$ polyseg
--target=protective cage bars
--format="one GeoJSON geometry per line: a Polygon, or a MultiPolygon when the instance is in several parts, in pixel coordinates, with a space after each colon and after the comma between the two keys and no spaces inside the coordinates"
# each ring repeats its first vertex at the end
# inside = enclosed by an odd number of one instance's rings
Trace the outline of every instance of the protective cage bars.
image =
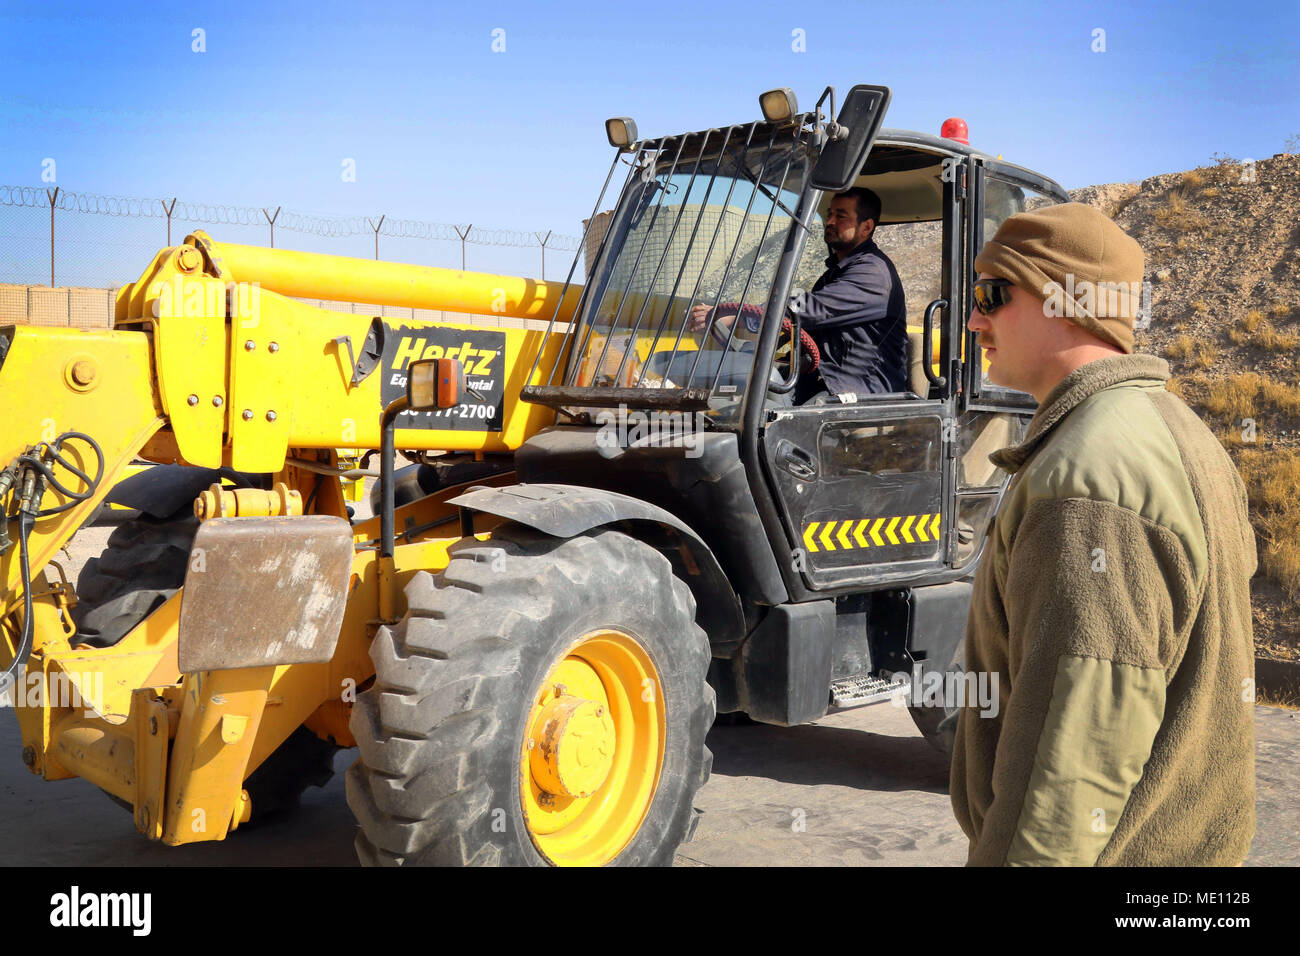
{"type": "MultiPolygon", "coordinates": [[[[620,160],[630,166],[613,218],[599,244],[590,276],[577,299],[570,329],[577,339],[566,363],[554,363],[545,382],[524,387],[522,399],[557,408],[569,405],[604,407],[632,404],[638,407],[683,410],[705,410],[724,370],[721,359],[705,386],[696,378],[704,348],[696,349],[683,385],[659,388],[644,383],[648,360],[670,336],[673,344],[665,369],[676,362],[710,262],[722,236],[737,185],[742,177],[752,186],[739,224],[718,283],[718,297],[724,295],[730,281],[743,273],[736,266],[760,191],[770,205],[737,301],[746,303],[779,206],[794,227],[807,228],[781,200],[780,194],[802,196],[812,164],[800,162],[796,183],[788,183],[810,114],[804,113],[785,126],[760,121],[644,141],[630,157],[623,152],[616,154],[581,240],[584,249],[620,160]],[[594,333],[606,336],[593,366],[597,373],[604,367],[617,334],[627,334],[611,385],[581,384],[577,380],[594,333]],[[707,184],[695,210],[670,290],[666,297],[654,293],[674,251],[674,239],[684,233],[693,189],[707,177],[707,184]],[[706,234],[709,240],[679,324],[672,330],[668,325],[694,253],[706,234]],[[643,331],[651,339],[645,363],[630,386],[620,386],[643,331]],[[657,262],[646,251],[661,215],[668,227],[657,262]],[[630,261],[620,292],[612,300],[608,297],[618,270],[630,261]],[[635,250],[620,245],[648,217],[635,250]],[[712,229],[704,225],[711,200],[722,200],[712,229]],[[608,324],[597,320],[604,302],[615,302],[608,324]],[[685,189],[674,213],[666,201],[680,189],[685,189]],[[641,283],[646,290],[638,306],[632,284],[641,283]],[[749,169],[749,158],[762,151],[757,170],[749,169]],[[646,189],[659,193],[647,210],[646,189]],[[729,180],[724,196],[717,178],[729,180]],[[688,175],[684,188],[673,179],[688,175]],[[566,368],[558,385],[555,380],[560,367],[566,368]]],[[[537,383],[539,359],[556,327],[560,307],[556,305],[527,381],[537,383]]],[[[581,250],[573,260],[557,303],[564,302],[581,258],[581,250]]],[[[741,317],[732,322],[720,355],[728,355],[741,317]]],[[[711,314],[701,340],[711,337],[717,316],[711,314]]]]}

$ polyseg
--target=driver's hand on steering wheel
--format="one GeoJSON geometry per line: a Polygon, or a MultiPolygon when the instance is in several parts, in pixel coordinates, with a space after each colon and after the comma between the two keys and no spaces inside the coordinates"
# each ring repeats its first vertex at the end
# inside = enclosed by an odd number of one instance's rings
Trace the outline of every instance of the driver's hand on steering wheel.
{"type": "MultiPolygon", "coordinates": [[[[714,308],[704,304],[697,304],[691,309],[690,318],[690,325],[691,331],[696,332],[702,331],[708,324],[710,316],[714,313],[714,308]]],[[[735,312],[718,316],[714,328],[729,329],[735,318],[735,312]]]]}

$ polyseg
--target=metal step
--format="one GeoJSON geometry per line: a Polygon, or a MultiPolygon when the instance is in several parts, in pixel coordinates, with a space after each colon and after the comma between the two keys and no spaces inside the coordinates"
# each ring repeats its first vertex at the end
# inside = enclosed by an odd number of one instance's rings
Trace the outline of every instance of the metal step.
{"type": "Polygon", "coordinates": [[[883,701],[899,694],[908,694],[910,690],[910,678],[905,674],[898,674],[894,681],[865,674],[860,674],[835,680],[830,685],[831,708],[850,708],[883,701]]]}

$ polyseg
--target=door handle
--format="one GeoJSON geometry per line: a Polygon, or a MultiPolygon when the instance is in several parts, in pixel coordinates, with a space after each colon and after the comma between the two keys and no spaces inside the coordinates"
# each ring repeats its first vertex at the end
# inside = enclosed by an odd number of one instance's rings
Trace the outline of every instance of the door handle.
{"type": "Polygon", "coordinates": [[[949,304],[946,299],[937,299],[930,302],[926,307],[922,321],[923,343],[922,347],[923,357],[923,371],[930,384],[941,389],[947,384],[946,376],[935,375],[932,368],[933,332],[932,322],[935,311],[941,309],[947,310],[949,304]]]}
{"type": "Polygon", "coordinates": [[[817,471],[811,456],[804,450],[795,446],[790,445],[782,449],[782,462],[789,471],[797,477],[806,480],[811,480],[817,477],[817,471]]]}

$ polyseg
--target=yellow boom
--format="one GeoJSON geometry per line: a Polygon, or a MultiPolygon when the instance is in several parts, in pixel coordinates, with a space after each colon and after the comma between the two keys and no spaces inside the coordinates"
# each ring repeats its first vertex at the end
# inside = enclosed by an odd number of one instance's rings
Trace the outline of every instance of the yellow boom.
{"type": "MultiPolygon", "coordinates": [[[[209,250],[231,281],[258,282],[263,290],[287,296],[543,320],[550,320],[560,299],[562,285],[526,278],[267,248],[207,241],[209,250]]],[[[567,322],[581,292],[581,286],[570,286],[558,319],[567,322]]],[[[207,240],[202,233],[195,233],[186,242],[207,240]]]]}

